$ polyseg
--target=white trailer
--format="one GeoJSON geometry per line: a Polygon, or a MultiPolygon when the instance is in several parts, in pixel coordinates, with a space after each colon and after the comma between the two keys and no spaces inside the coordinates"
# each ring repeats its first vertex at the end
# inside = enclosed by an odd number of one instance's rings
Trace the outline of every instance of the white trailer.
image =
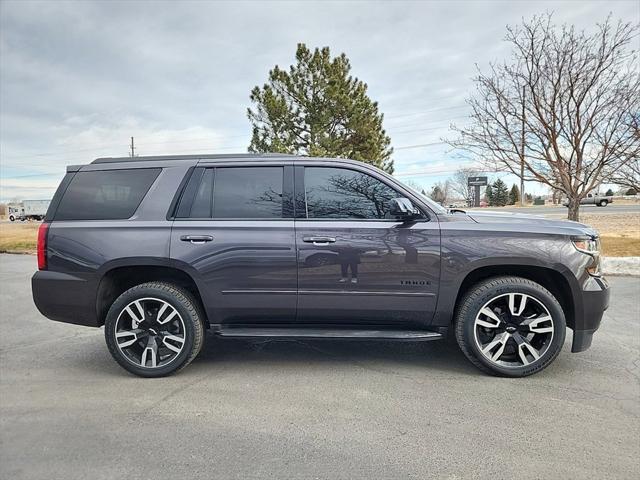
{"type": "Polygon", "coordinates": [[[23,221],[28,220],[42,220],[45,216],[51,200],[25,200],[19,205],[10,205],[9,219],[12,221],[19,220],[23,221]]]}

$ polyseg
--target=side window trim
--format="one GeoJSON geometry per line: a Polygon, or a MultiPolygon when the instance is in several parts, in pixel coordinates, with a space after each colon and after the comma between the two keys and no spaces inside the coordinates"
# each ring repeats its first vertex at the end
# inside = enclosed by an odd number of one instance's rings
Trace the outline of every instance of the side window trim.
{"type": "Polygon", "coordinates": [[[184,194],[187,185],[196,167],[190,167],[185,174],[182,179],[178,187],[167,212],[166,219],[169,220],[174,220],[177,215],[177,211],[184,194]]]}
{"type": "MultiPolygon", "coordinates": [[[[199,219],[203,218],[205,219],[212,218],[213,206],[213,190],[215,179],[215,168],[204,168],[201,176],[198,182],[194,193],[193,198],[190,204],[188,218],[199,219]],[[207,180],[210,182],[209,185],[208,214],[207,216],[194,216],[193,212],[197,202],[199,192],[203,185],[207,180]],[[211,178],[207,179],[208,172],[211,172],[211,178]]],[[[203,188],[207,188],[206,183],[203,188]]]]}
{"type": "Polygon", "coordinates": [[[193,171],[183,191],[177,204],[175,215],[175,219],[189,219],[189,216],[194,199],[204,173],[205,168],[201,167],[197,167],[193,171]]]}
{"type": "Polygon", "coordinates": [[[57,189],[54,195],[47,211],[45,215],[44,221],[49,222],[53,221],[55,217],[55,214],[62,199],[67,189],[73,178],[77,172],[67,172],[65,176],[60,184],[57,189]]]}
{"type": "Polygon", "coordinates": [[[307,219],[306,194],[304,176],[305,166],[297,165],[295,166],[294,183],[294,203],[295,219],[307,219]]]}
{"type": "Polygon", "coordinates": [[[294,198],[295,194],[294,183],[294,167],[290,165],[283,165],[283,172],[282,199],[283,200],[282,211],[282,219],[291,219],[295,217],[295,207],[294,198]]]}

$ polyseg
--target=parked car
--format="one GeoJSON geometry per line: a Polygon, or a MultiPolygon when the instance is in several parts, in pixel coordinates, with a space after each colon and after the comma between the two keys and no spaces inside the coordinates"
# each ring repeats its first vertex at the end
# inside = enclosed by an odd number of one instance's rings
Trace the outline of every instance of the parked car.
{"type": "MultiPolygon", "coordinates": [[[[613,203],[613,196],[603,196],[596,194],[598,193],[592,194],[590,193],[580,201],[580,205],[595,205],[599,207],[606,207],[609,203],[613,203]]],[[[563,205],[568,207],[568,200],[563,201],[563,205]]]]}
{"type": "Polygon", "coordinates": [[[586,225],[525,215],[445,209],[415,192],[384,172],[362,162],[277,155],[246,155],[101,158],[88,165],[68,167],[38,234],[38,270],[32,278],[33,299],[41,313],[52,320],[104,328],[107,347],[120,366],[139,376],[156,377],[173,373],[189,364],[202,348],[206,330],[219,337],[252,338],[379,339],[402,341],[437,341],[452,332],[466,357],[485,373],[513,377],[527,376],[543,369],[555,359],[563,346],[567,326],[573,330],[572,352],[587,350],[609,301],[609,287],[600,270],[598,234],[586,225]]]}

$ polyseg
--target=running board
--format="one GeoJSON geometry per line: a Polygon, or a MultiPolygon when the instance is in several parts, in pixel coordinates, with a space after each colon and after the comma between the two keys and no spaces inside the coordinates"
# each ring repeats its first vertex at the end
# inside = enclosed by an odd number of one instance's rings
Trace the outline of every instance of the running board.
{"type": "Polygon", "coordinates": [[[229,327],[225,326],[215,330],[215,334],[227,338],[293,338],[328,339],[349,339],[372,340],[376,339],[389,340],[423,341],[438,340],[444,338],[441,333],[421,330],[377,330],[322,328],[280,328],[258,327],[229,327]]]}

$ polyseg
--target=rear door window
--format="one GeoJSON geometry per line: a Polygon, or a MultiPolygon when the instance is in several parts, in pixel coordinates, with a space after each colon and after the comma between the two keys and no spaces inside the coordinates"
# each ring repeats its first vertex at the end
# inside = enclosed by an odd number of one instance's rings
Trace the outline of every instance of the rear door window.
{"type": "Polygon", "coordinates": [[[222,167],[216,168],[214,184],[213,218],[262,219],[283,218],[283,167],[222,167]]]}
{"type": "Polygon", "coordinates": [[[79,172],[73,177],[62,198],[55,214],[54,220],[105,220],[130,218],[136,211],[142,200],[161,171],[161,167],[147,169],[129,169],[79,172]]]}
{"type": "Polygon", "coordinates": [[[270,167],[219,167],[207,168],[199,167],[194,170],[182,194],[175,216],[182,219],[202,219],[206,218],[223,219],[272,219],[289,218],[293,216],[291,201],[283,202],[284,176],[284,168],[279,166],[270,167]]]}

